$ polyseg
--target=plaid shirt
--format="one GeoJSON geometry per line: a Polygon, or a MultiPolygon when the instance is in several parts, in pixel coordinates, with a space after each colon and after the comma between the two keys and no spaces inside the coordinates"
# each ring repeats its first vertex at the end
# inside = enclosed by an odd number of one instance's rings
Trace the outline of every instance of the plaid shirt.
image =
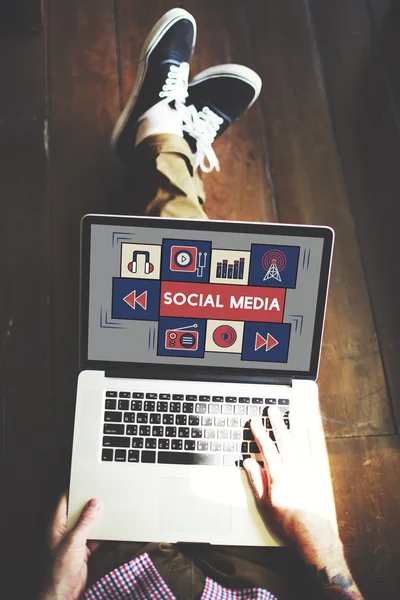
{"type": "MultiPolygon", "coordinates": [[[[159,574],[147,553],[145,553],[109,573],[96,583],[84,593],[82,600],[177,600],[159,574]]],[[[270,592],[259,588],[231,589],[225,588],[207,577],[201,600],[278,600],[270,592]]]]}

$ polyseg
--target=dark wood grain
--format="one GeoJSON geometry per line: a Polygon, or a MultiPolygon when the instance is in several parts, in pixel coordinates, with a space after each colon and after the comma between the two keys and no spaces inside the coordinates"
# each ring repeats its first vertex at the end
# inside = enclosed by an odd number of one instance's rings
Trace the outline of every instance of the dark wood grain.
{"type": "Polygon", "coordinates": [[[393,432],[393,428],[385,383],[361,261],[335,143],[305,3],[296,1],[275,2],[255,0],[247,5],[250,24],[250,32],[257,69],[267,85],[262,97],[262,106],[272,172],[280,218],[283,222],[330,225],[337,232],[319,379],[321,400],[327,436],[393,432]]]}
{"type": "MultiPolygon", "coordinates": [[[[220,162],[221,172],[204,176],[207,196],[207,212],[211,218],[239,220],[275,221],[272,196],[266,171],[265,143],[259,107],[255,105],[243,119],[233,125],[214,146],[220,162]]],[[[207,67],[228,63],[237,63],[252,67],[247,35],[247,30],[243,3],[239,0],[221,0],[217,2],[198,2],[194,0],[187,0],[179,4],[195,17],[198,28],[197,42],[192,64],[191,77],[207,67]]],[[[174,2],[168,0],[152,2],[150,6],[136,0],[118,0],[118,28],[120,44],[123,97],[125,103],[131,92],[134,82],[139,54],[145,38],[152,26],[163,13],[175,6],[174,2]]]]}
{"type": "Polygon", "coordinates": [[[1,399],[0,484],[0,552],[2,559],[0,583],[0,597],[12,600],[35,595],[43,569],[43,530],[49,514],[49,502],[54,503],[54,492],[48,478],[49,457],[54,449],[50,379],[50,339],[47,178],[47,160],[45,142],[46,117],[45,56],[45,34],[22,34],[15,3],[7,3],[12,12],[4,13],[4,2],[0,10],[0,72],[2,92],[0,96],[0,295],[0,393],[1,399]],[[21,580],[21,554],[26,557],[23,580],[21,580]]]}
{"type": "Polygon", "coordinates": [[[373,26],[377,30],[378,36],[377,35],[383,62],[383,73],[387,81],[393,101],[393,108],[396,112],[398,128],[399,127],[400,107],[400,74],[399,70],[400,40],[399,32],[400,28],[400,3],[395,0],[368,0],[369,5],[374,23],[373,26]]]}
{"type": "Polygon", "coordinates": [[[118,164],[111,151],[109,139],[119,106],[113,20],[113,2],[108,0],[78,1],[65,2],[58,0],[51,2],[49,16],[49,51],[51,56],[49,78],[51,90],[50,117],[50,240],[52,319],[52,377],[57,427],[61,441],[68,450],[72,441],[72,430],[78,369],[79,240],[80,220],[85,213],[118,213],[119,179],[118,164]]]}
{"type": "Polygon", "coordinates": [[[398,543],[398,532],[399,518],[398,503],[400,496],[400,476],[399,469],[400,441],[398,436],[381,436],[361,438],[328,440],[328,448],[340,533],[345,546],[347,557],[355,579],[364,595],[365,600],[374,600],[378,599],[395,600],[400,597],[400,583],[398,575],[398,567],[400,559],[400,547],[398,543]]]}
{"type": "Polygon", "coordinates": [[[53,445],[50,382],[50,330],[49,307],[48,232],[46,185],[46,160],[43,137],[43,123],[34,118],[6,121],[0,124],[0,196],[1,208],[0,231],[0,387],[2,419],[0,469],[0,553],[2,557],[2,575],[0,579],[0,598],[14,598],[15,582],[19,580],[21,550],[29,558],[25,567],[25,588],[22,582],[20,592],[28,598],[42,569],[40,562],[42,527],[48,516],[43,508],[52,492],[47,480],[46,459],[53,445]],[[46,499],[40,503],[42,495],[46,499]]]}
{"type": "Polygon", "coordinates": [[[36,452],[33,445],[30,452],[16,452],[8,456],[6,460],[0,459],[1,478],[0,503],[1,508],[0,521],[2,568],[0,582],[0,597],[9,600],[16,600],[36,598],[48,563],[45,534],[50,517],[56,505],[60,491],[66,489],[69,480],[65,475],[68,471],[69,462],[58,448],[49,448],[45,451],[36,452]],[[21,559],[24,564],[22,577],[21,573],[21,559]]]}
{"type": "Polygon", "coordinates": [[[39,118],[43,118],[45,114],[46,101],[45,90],[45,38],[44,33],[30,34],[23,35],[18,29],[16,22],[8,12],[8,16],[4,15],[5,7],[0,7],[0,63],[1,83],[0,104],[0,119],[35,115],[39,118]]]}
{"type": "Polygon", "coordinates": [[[11,31],[15,33],[26,34],[37,32],[41,30],[42,26],[42,12],[43,0],[2,0],[0,4],[0,31],[11,31]]]}
{"type": "Polygon", "coordinates": [[[4,122],[0,127],[0,196],[2,203],[0,264],[1,268],[1,346],[2,394],[5,404],[5,452],[39,450],[47,446],[49,435],[37,436],[42,425],[47,433],[50,429],[50,372],[49,367],[50,345],[50,328],[48,302],[49,292],[47,203],[46,194],[46,160],[43,137],[43,124],[34,118],[30,120],[4,122]]]}
{"type": "Polygon", "coordinates": [[[325,79],[349,201],[354,219],[375,319],[379,342],[391,396],[399,425],[400,419],[400,380],[397,357],[400,351],[400,325],[398,317],[398,308],[400,301],[400,289],[398,285],[399,267],[395,258],[398,254],[398,225],[400,217],[399,197],[400,191],[400,139],[396,111],[393,101],[393,95],[387,78],[377,31],[366,3],[362,0],[356,0],[350,3],[340,0],[335,5],[335,11],[328,2],[311,2],[316,33],[321,53],[325,79]]]}
{"type": "Polygon", "coordinates": [[[18,26],[21,32],[28,33],[36,32],[40,30],[42,26],[42,7],[43,3],[42,0],[15,0],[17,20],[18,26]]]}

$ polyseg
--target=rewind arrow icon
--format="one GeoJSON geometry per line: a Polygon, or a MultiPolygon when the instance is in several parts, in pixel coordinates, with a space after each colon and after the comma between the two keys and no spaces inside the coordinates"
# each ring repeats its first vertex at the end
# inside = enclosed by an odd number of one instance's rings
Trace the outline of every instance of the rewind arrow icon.
{"type": "Polygon", "coordinates": [[[146,310],[147,308],[147,291],[142,292],[140,295],[136,295],[136,290],[133,290],[133,291],[123,298],[123,299],[131,308],[135,310],[137,303],[142,309],[146,310]]]}

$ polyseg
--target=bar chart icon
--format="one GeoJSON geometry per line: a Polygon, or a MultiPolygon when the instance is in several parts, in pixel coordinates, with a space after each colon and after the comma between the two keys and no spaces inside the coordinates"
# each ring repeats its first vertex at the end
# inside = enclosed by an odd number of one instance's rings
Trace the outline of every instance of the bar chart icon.
{"type": "Polygon", "coordinates": [[[230,262],[226,259],[217,262],[215,275],[216,279],[224,279],[243,280],[244,276],[245,258],[241,256],[239,259],[230,262]]]}
{"type": "Polygon", "coordinates": [[[210,274],[210,283],[228,284],[235,285],[247,285],[249,272],[250,258],[250,252],[245,250],[225,250],[212,248],[212,252],[210,274]]]}

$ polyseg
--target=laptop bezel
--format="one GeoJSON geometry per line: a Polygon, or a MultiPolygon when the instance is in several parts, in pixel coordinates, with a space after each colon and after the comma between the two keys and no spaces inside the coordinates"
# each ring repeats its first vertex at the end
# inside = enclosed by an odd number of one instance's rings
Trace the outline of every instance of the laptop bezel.
{"type": "Polygon", "coordinates": [[[210,381],[239,381],[266,382],[295,379],[317,380],[331,266],[334,232],[330,227],[301,225],[245,222],[239,221],[166,219],[158,217],[125,216],[98,214],[87,214],[81,220],[80,302],[80,321],[79,334],[80,370],[103,370],[110,376],[142,378],[171,379],[196,379],[210,381]],[[130,227],[134,226],[176,229],[178,231],[195,230],[237,233],[313,237],[321,237],[324,242],[313,339],[310,366],[309,371],[286,371],[269,369],[264,371],[242,368],[240,370],[223,367],[208,367],[193,365],[166,365],[158,364],[156,371],[153,364],[125,362],[88,360],[89,293],[91,229],[92,225],[109,225],[130,227]]]}

